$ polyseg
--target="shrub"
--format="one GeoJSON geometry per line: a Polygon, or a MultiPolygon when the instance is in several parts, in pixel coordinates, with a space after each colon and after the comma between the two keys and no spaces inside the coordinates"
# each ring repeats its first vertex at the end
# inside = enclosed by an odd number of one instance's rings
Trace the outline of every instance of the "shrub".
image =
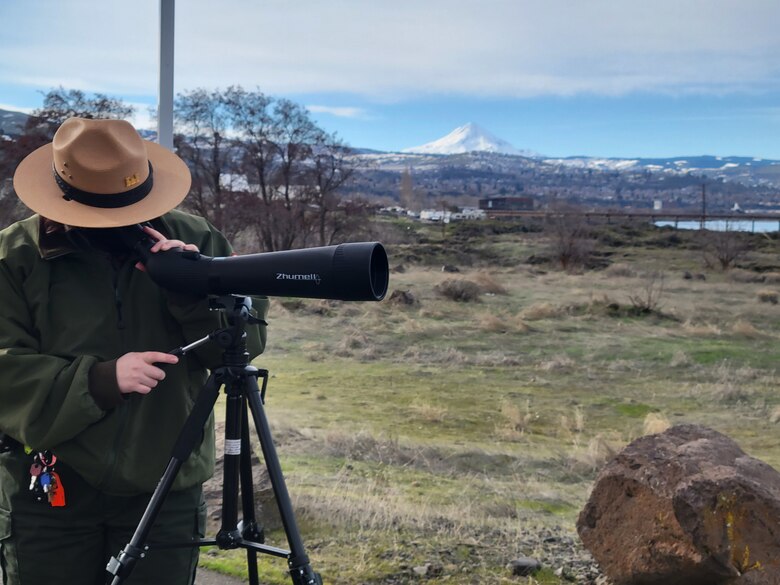
{"type": "Polygon", "coordinates": [[[768,272],[764,274],[763,282],[767,284],[776,284],[780,283],[780,272],[768,272]]]}
{"type": "Polygon", "coordinates": [[[571,358],[565,354],[561,354],[551,357],[553,358],[541,362],[538,367],[544,371],[556,371],[565,370],[572,367],[577,363],[571,358]]]}
{"type": "Polygon", "coordinates": [[[482,290],[486,293],[500,295],[504,295],[508,294],[507,289],[502,285],[496,281],[492,275],[486,272],[478,272],[475,277],[476,282],[482,290]]]}
{"type": "Polygon", "coordinates": [[[338,431],[329,431],[324,439],[323,446],[325,452],[329,455],[359,461],[374,461],[386,464],[406,465],[414,461],[414,454],[409,450],[401,446],[396,438],[376,438],[367,431],[363,430],[354,434],[338,431]]]}
{"type": "Polygon", "coordinates": [[[609,265],[605,271],[605,274],[610,277],[632,277],[636,276],[636,272],[626,263],[616,263],[616,264],[609,265]]]}
{"type": "Polygon", "coordinates": [[[476,322],[481,330],[496,333],[505,333],[511,330],[513,327],[512,323],[503,316],[490,313],[486,313],[477,317],[476,322]]]}
{"type": "Polygon", "coordinates": [[[471,281],[463,279],[448,279],[434,286],[434,292],[439,295],[457,302],[479,302],[481,291],[479,285],[471,281]]]}
{"type": "Polygon", "coordinates": [[[643,287],[634,294],[629,295],[630,302],[636,311],[643,313],[648,313],[656,311],[660,305],[660,300],[664,290],[664,282],[665,278],[663,273],[654,273],[649,275],[643,287]]]}
{"type": "Polygon", "coordinates": [[[758,273],[749,270],[734,268],[729,273],[729,277],[733,282],[744,283],[756,283],[763,282],[764,276],[758,273]]]}
{"type": "Polygon", "coordinates": [[[501,312],[497,313],[487,312],[483,312],[475,316],[475,323],[481,331],[496,333],[526,333],[532,330],[530,327],[521,317],[515,316],[510,316],[501,312]]]}
{"type": "Polygon", "coordinates": [[[503,423],[496,430],[498,435],[505,440],[517,440],[523,437],[526,432],[530,430],[530,425],[539,418],[539,415],[531,409],[530,400],[527,400],[524,408],[512,402],[506,402],[502,403],[500,412],[503,417],[503,423]]]}
{"type": "Polygon", "coordinates": [[[431,423],[438,423],[443,422],[449,412],[446,407],[434,405],[427,403],[413,403],[410,408],[424,421],[431,423]]]}
{"type": "Polygon", "coordinates": [[[412,291],[407,290],[395,289],[388,298],[388,302],[391,304],[405,306],[410,306],[419,305],[419,301],[412,291]]]}
{"type": "Polygon", "coordinates": [[[602,467],[612,458],[616,455],[617,449],[603,436],[600,434],[591,439],[583,450],[582,446],[576,445],[574,450],[568,457],[567,463],[570,469],[576,473],[591,473],[595,472],[602,467]]]}
{"type": "Polygon", "coordinates": [[[717,325],[709,323],[696,323],[689,320],[684,323],[682,327],[686,334],[693,336],[706,337],[721,335],[721,330],[717,325]]]}
{"type": "Polygon", "coordinates": [[[758,291],[757,295],[760,302],[775,304],[778,304],[779,298],[779,294],[775,291],[769,290],[765,290],[767,289],[758,291]]]}
{"type": "Polygon", "coordinates": [[[643,424],[643,431],[645,435],[661,433],[667,430],[671,425],[668,419],[663,414],[652,412],[646,415],[643,424]]]}
{"type": "Polygon", "coordinates": [[[554,209],[555,213],[547,214],[545,222],[545,232],[549,235],[550,247],[550,254],[563,270],[568,271],[576,270],[586,265],[594,247],[594,243],[585,216],[577,209],[558,204],[554,209]]]}
{"type": "Polygon", "coordinates": [[[522,310],[519,316],[521,319],[531,321],[558,317],[566,311],[562,308],[547,302],[540,303],[535,303],[522,310]]]}
{"type": "Polygon", "coordinates": [[[751,323],[747,321],[743,320],[738,320],[733,324],[732,329],[732,333],[746,337],[753,338],[761,337],[763,334],[751,323]]]}
{"type": "Polygon", "coordinates": [[[684,367],[690,366],[693,362],[692,358],[688,354],[682,350],[677,350],[672,357],[669,364],[672,368],[686,366],[684,367]]]}
{"type": "Polygon", "coordinates": [[[724,271],[734,267],[738,261],[745,257],[750,248],[750,242],[746,234],[730,230],[727,223],[725,231],[700,230],[699,234],[701,247],[705,262],[708,267],[717,267],[724,271]]]}

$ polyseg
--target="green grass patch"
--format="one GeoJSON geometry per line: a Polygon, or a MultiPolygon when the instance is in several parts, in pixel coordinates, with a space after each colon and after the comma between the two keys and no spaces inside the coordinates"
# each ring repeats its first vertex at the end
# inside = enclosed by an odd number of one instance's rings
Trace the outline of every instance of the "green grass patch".
{"type": "Polygon", "coordinates": [[[645,416],[651,412],[655,412],[658,410],[648,405],[639,403],[624,403],[615,405],[615,410],[621,415],[633,418],[640,418],[644,419],[645,416]]]}

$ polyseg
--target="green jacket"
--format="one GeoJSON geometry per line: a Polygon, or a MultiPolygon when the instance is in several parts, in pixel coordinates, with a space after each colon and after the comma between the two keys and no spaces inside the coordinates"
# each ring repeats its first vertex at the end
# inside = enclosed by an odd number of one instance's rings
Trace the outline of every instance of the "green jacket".
{"type": "MultiPolygon", "coordinates": [[[[106,254],[87,247],[75,245],[65,236],[53,243],[39,236],[40,217],[35,215],[0,232],[0,431],[37,450],[49,449],[96,488],[114,495],[129,495],[153,491],[170,458],[172,447],[208,375],[207,368],[221,364],[221,348],[210,342],[183,357],[177,365],[167,367],[165,379],[147,395],[131,394],[114,406],[98,400],[89,388],[91,368],[133,351],[168,351],[200,339],[222,326],[225,315],[208,309],[207,299],[183,299],[159,287],[129,259],[119,266],[106,254]]],[[[168,237],[196,244],[205,255],[228,256],[232,250],[223,236],[204,220],[175,210],[156,221],[168,237]]],[[[182,489],[202,482],[212,476],[214,464],[214,422],[212,413],[202,440],[179,471],[173,489],[182,489]]],[[[261,352],[265,342],[265,327],[247,327],[247,344],[252,358],[261,352]]],[[[267,299],[254,300],[254,307],[263,319],[267,310],[267,299]]]]}

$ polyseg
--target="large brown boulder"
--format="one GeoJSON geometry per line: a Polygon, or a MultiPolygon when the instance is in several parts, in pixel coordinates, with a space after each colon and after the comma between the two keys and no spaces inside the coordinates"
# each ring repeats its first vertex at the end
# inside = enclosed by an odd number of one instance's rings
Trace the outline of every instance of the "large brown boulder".
{"type": "Polygon", "coordinates": [[[733,440],[711,429],[696,425],[679,425],[659,434],[642,437],[629,445],[605,466],[598,476],[589,500],[580,514],[577,524],[579,535],[606,575],[617,585],[739,585],[780,584],[780,474],[770,466],[745,454],[733,440]]]}

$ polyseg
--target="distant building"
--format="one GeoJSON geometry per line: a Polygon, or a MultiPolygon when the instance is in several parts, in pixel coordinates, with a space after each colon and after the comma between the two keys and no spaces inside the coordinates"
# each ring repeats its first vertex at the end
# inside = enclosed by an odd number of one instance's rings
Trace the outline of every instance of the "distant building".
{"type": "Polygon", "coordinates": [[[440,222],[449,223],[451,212],[432,209],[426,209],[421,211],[419,216],[420,220],[427,222],[440,222]]]}
{"type": "Polygon", "coordinates": [[[506,196],[504,197],[495,197],[479,200],[479,209],[486,211],[532,211],[535,207],[535,200],[529,196],[506,196]]]}
{"type": "Polygon", "coordinates": [[[441,223],[439,222],[447,223],[466,220],[479,220],[486,219],[487,215],[485,211],[471,207],[466,207],[456,211],[430,209],[422,210],[419,215],[419,219],[424,222],[441,223]]]}
{"type": "Polygon", "coordinates": [[[457,220],[463,219],[464,220],[480,220],[486,218],[486,214],[484,210],[472,207],[463,207],[458,213],[454,213],[452,219],[457,220]]]}

